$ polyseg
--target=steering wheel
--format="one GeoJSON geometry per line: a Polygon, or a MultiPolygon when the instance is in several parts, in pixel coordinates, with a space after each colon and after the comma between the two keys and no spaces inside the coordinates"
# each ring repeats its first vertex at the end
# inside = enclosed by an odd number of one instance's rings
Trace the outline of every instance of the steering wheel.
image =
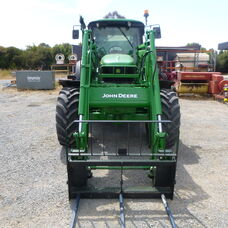
{"type": "Polygon", "coordinates": [[[105,54],[106,56],[106,51],[104,47],[100,47],[102,48],[98,48],[97,52],[100,57],[104,56],[105,54]]]}
{"type": "Polygon", "coordinates": [[[122,48],[118,46],[114,46],[109,49],[109,53],[113,54],[112,53],[114,54],[117,53],[121,53],[122,52],[122,48]]]}

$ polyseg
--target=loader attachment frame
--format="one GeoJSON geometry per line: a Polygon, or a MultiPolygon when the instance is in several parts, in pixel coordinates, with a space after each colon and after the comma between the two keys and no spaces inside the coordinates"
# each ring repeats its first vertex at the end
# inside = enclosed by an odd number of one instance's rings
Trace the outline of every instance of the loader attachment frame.
{"type": "MultiPolygon", "coordinates": [[[[114,151],[104,151],[104,149],[96,151],[93,151],[92,141],[94,141],[95,136],[93,135],[92,126],[94,124],[98,124],[103,131],[102,125],[108,124],[112,124],[117,127],[125,125],[127,130],[126,137],[131,137],[130,132],[128,132],[133,130],[128,126],[131,124],[160,123],[165,123],[170,122],[169,120],[153,121],[148,120],[134,121],[100,120],[79,120],[78,123],[87,123],[89,127],[88,130],[90,134],[88,145],[90,145],[90,149],[86,151],[78,149],[68,149],[67,154],[68,170],[77,170],[81,173],[75,176],[75,173],[68,172],[69,198],[75,198],[79,193],[82,198],[114,198],[118,197],[120,193],[125,197],[130,198],[159,198],[163,194],[172,199],[175,181],[176,163],[178,147],[178,143],[174,149],[175,150],[167,149],[159,150],[155,153],[151,154],[150,150],[142,150],[141,146],[142,144],[142,133],[137,131],[139,134],[139,142],[136,143],[140,146],[134,152],[130,152],[132,148],[129,147],[129,138],[123,140],[127,142],[128,148],[127,146],[124,153],[124,148],[119,149],[118,145],[113,146],[114,151]],[[86,179],[86,171],[97,170],[99,169],[116,170],[121,170],[120,183],[120,187],[113,187],[103,188],[100,186],[83,185],[79,187],[73,184],[73,180],[76,178],[86,179]],[[150,186],[142,186],[124,187],[123,174],[124,170],[137,170],[148,170],[148,174],[151,175],[152,181],[150,186]],[[81,171],[83,166],[85,169],[84,176],[81,171]],[[105,156],[105,160],[100,158],[105,156]]],[[[105,146],[105,140],[101,138],[102,148],[105,146]]],[[[106,135],[106,133],[102,132],[102,136],[106,135]]],[[[76,132],[75,137],[78,137],[76,132]]],[[[115,133],[119,132],[117,129],[115,133]]]]}
{"type": "MultiPolygon", "coordinates": [[[[157,121],[161,121],[161,117],[162,113],[161,108],[160,89],[158,73],[158,69],[156,59],[156,52],[154,40],[154,31],[146,31],[146,42],[138,48],[143,53],[141,61],[145,61],[145,67],[145,75],[143,80],[142,78],[142,83],[144,83],[144,87],[148,89],[149,107],[148,114],[150,120],[154,120],[155,122],[149,123],[150,139],[152,143],[151,152],[156,154],[158,150],[162,149],[164,150],[166,145],[165,141],[167,136],[167,133],[163,131],[161,122],[156,122],[157,121]]],[[[92,62],[92,55],[94,48],[93,43],[91,38],[92,30],[83,30],[83,37],[82,60],[81,69],[80,88],[79,107],[78,112],[79,120],[90,120],[89,106],[90,108],[89,89],[94,86],[96,86],[91,84],[92,62]]],[[[88,126],[87,122],[79,122],[79,130],[75,134],[76,148],[86,152],[88,143],[88,126]]],[[[100,85],[100,87],[105,87],[105,85],[100,85]]],[[[121,85],[119,85],[120,90],[121,92],[121,85]]],[[[109,86],[109,89],[113,88],[109,86]]]]}

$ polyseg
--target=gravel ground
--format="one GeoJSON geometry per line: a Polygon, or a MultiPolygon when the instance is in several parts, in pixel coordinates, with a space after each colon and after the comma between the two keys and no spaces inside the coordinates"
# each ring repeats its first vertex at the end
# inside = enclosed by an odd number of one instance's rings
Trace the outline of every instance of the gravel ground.
{"type": "MultiPolygon", "coordinates": [[[[18,91],[12,88],[3,91],[0,87],[0,190],[0,227],[69,227],[71,216],[71,206],[68,200],[66,180],[66,168],[60,147],[57,142],[55,130],[55,107],[58,91],[23,91],[18,91]]],[[[181,138],[174,200],[169,202],[178,227],[215,227],[222,228],[228,227],[227,187],[228,183],[228,158],[227,154],[228,148],[228,106],[211,99],[194,99],[180,98],[182,118],[181,138]]],[[[161,201],[157,199],[145,200],[139,200],[125,199],[127,227],[170,227],[168,220],[161,201]]],[[[78,227],[119,227],[118,221],[119,213],[119,204],[117,200],[82,200],[80,206],[78,227]]],[[[108,176],[108,171],[102,171],[100,180],[109,184],[118,183],[119,175],[108,176]]],[[[134,173],[134,178],[125,176],[129,183],[142,182],[148,183],[149,179],[144,175],[134,173]]],[[[96,178],[92,181],[96,183],[96,178]]]]}

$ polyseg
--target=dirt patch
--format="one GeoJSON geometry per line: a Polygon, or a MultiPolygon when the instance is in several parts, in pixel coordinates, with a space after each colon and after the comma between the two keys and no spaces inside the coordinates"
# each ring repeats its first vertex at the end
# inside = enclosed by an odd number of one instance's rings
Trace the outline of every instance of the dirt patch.
{"type": "MultiPolygon", "coordinates": [[[[57,142],[55,126],[55,108],[58,91],[19,91],[13,89],[1,91],[0,98],[0,146],[1,150],[0,157],[1,161],[0,172],[0,227],[65,227],[69,226],[71,215],[71,206],[68,199],[66,182],[67,178],[62,149],[57,142]],[[34,106],[30,104],[40,104],[34,106]]],[[[228,211],[228,198],[226,197],[228,181],[228,154],[228,142],[227,138],[228,132],[228,106],[210,99],[184,99],[180,99],[182,117],[179,155],[177,167],[177,173],[174,200],[169,202],[178,227],[197,227],[201,228],[212,227],[222,228],[228,227],[227,217],[228,211]]],[[[170,227],[169,222],[161,201],[157,199],[145,200],[125,199],[127,227],[170,227]]],[[[118,219],[119,215],[119,204],[117,199],[103,200],[90,199],[81,201],[79,212],[78,227],[119,227],[118,219]]],[[[118,172],[101,171],[97,177],[91,178],[94,183],[104,183],[108,185],[119,184],[120,176],[118,172]]],[[[130,171],[123,175],[129,185],[137,183],[149,183],[150,179],[135,170],[132,176],[130,171]]]]}

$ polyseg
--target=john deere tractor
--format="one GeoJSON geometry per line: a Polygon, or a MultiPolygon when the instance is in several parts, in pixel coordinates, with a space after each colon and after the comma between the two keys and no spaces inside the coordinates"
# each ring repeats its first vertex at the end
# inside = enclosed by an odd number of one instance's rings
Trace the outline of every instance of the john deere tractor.
{"type": "MultiPolygon", "coordinates": [[[[56,109],[56,126],[59,143],[65,147],[67,152],[67,163],[69,198],[75,198],[78,193],[83,197],[115,197],[120,191],[127,196],[132,197],[138,196],[147,197],[164,194],[169,198],[173,197],[179,136],[180,118],[180,109],[176,94],[172,89],[172,82],[164,80],[160,77],[156,54],[155,39],[160,37],[160,27],[149,27],[148,31],[141,21],[125,19],[103,19],[90,22],[87,27],[81,17],[82,47],[82,56],[80,72],[80,80],[73,77],[59,81],[63,87],[59,94],[56,109]],[[141,136],[148,139],[140,142],[147,142],[148,153],[142,153],[140,149],[133,154],[128,147],[116,148],[115,152],[111,154],[100,151],[91,152],[90,140],[96,132],[91,132],[90,127],[94,124],[101,125],[94,131],[100,131],[103,125],[109,125],[109,134],[113,131],[110,126],[120,127],[139,124],[145,131],[141,136]],[[91,175],[92,169],[118,169],[122,171],[128,169],[139,169],[148,170],[148,176],[152,178],[150,189],[137,189],[129,191],[121,185],[119,189],[92,189],[87,184],[87,180],[91,175]],[[100,158],[106,155],[106,159],[100,158]]],[[[73,38],[78,38],[80,30],[73,30],[73,38]]]]}

